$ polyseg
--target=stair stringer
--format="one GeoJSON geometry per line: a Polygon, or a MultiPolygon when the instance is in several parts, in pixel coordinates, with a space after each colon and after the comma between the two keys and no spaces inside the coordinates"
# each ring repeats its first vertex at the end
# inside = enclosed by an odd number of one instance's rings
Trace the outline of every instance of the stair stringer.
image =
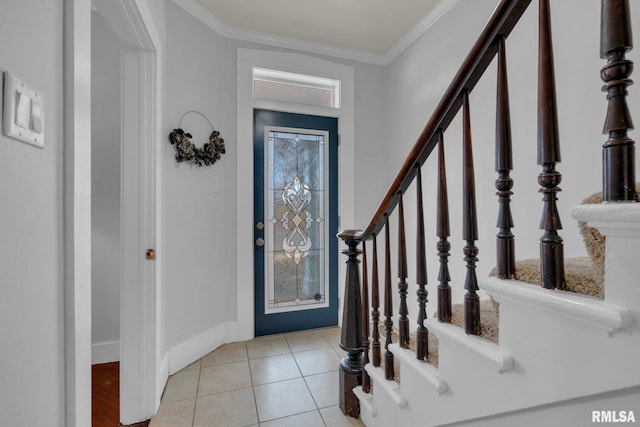
{"type": "Polygon", "coordinates": [[[528,427],[553,426],[572,427],[581,427],[595,425],[598,417],[602,419],[604,415],[600,411],[609,412],[608,416],[613,417],[612,411],[620,416],[623,411],[626,415],[628,423],[631,418],[638,421],[640,412],[637,405],[640,400],[640,386],[626,389],[573,399],[552,404],[548,404],[505,413],[495,414],[491,416],[473,419],[447,425],[447,427],[528,427]],[[633,411],[633,416],[628,414],[633,411]]]}
{"type": "Polygon", "coordinates": [[[400,368],[401,384],[386,381],[380,368],[367,367],[367,372],[372,372],[373,394],[359,393],[368,402],[360,417],[367,426],[409,425],[436,426],[521,410],[640,385],[640,372],[637,368],[637,356],[640,352],[640,322],[631,311],[596,299],[559,291],[551,291],[521,282],[489,278],[481,282],[481,286],[500,303],[500,346],[478,337],[468,336],[458,327],[440,323],[435,319],[428,320],[425,325],[439,338],[439,367],[415,360],[415,354],[394,344],[390,347],[400,368]]]}

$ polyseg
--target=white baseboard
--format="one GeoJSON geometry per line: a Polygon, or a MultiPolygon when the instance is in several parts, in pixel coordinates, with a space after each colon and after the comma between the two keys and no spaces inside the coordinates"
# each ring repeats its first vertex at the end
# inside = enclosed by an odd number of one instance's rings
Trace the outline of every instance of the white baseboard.
{"type": "Polygon", "coordinates": [[[165,352],[161,359],[159,368],[156,395],[156,411],[160,404],[161,399],[168,380],[169,374],[169,352],[165,352]]]}
{"type": "Polygon", "coordinates": [[[169,351],[169,375],[173,374],[204,356],[226,342],[226,331],[225,324],[221,324],[216,326],[193,337],[184,342],[173,347],[169,351]]]}
{"type": "Polygon", "coordinates": [[[92,364],[99,364],[120,361],[120,341],[115,341],[111,342],[92,343],[92,364]]]}
{"type": "Polygon", "coordinates": [[[235,322],[224,322],[226,343],[230,343],[239,341],[238,336],[238,326],[237,322],[233,321],[235,322]]]}

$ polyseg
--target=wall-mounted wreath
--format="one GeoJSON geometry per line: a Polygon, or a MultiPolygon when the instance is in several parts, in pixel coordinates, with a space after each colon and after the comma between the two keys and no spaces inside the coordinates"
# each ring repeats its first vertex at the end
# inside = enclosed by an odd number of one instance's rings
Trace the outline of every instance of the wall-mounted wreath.
{"type": "Polygon", "coordinates": [[[178,128],[173,129],[169,136],[170,143],[175,147],[176,153],[175,157],[177,162],[187,162],[192,163],[200,167],[212,165],[221,158],[221,154],[225,153],[224,139],[220,136],[220,132],[214,129],[213,126],[207,117],[196,111],[188,111],[181,117],[178,128]],[[184,131],[180,126],[184,117],[191,113],[198,114],[207,120],[212,130],[208,142],[204,143],[202,147],[198,147],[191,141],[192,135],[188,132],[184,131]]]}

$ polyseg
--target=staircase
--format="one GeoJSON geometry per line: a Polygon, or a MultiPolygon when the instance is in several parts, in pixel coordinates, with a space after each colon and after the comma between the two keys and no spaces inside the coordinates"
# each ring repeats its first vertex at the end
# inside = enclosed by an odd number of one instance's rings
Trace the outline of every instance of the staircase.
{"type": "MultiPolygon", "coordinates": [[[[611,392],[616,391],[617,410],[637,410],[640,394],[640,372],[637,368],[637,356],[640,351],[640,291],[633,277],[610,273],[611,268],[632,265],[631,258],[640,246],[640,205],[607,206],[576,207],[575,216],[590,222],[604,219],[607,223],[607,272],[605,300],[561,291],[549,291],[534,285],[518,281],[489,278],[480,281],[480,287],[500,303],[499,345],[467,334],[459,327],[431,319],[425,322],[429,332],[437,336],[439,343],[439,363],[437,369],[428,363],[417,360],[413,352],[391,343],[390,348],[401,373],[401,384],[385,379],[383,370],[368,364],[365,368],[372,380],[373,393],[364,393],[361,387],[354,389],[361,406],[360,417],[367,426],[444,425],[464,421],[463,425],[474,425],[470,420],[491,416],[486,425],[546,425],[583,426],[591,423],[592,410],[610,409],[611,392]],[[544,414],[552,421],[542,424],[537,412],[544,414]],[[623,217],[633,218],[632,222],[625,221],[623,217]],[[611,249],[615,238],[617,249],[611,249]]],[[[629,267],[616,270],[629,273],[629,267]]]]}
{"type": "Polygon", "coordinates": [[[626,130],[633,128],[625,99],[633,64],[624,55],[632,47],[628,0],[602,0],[601,56],[608,61],[601,71],[609,106],[604,128],[610,139],[603,145],[603,203],[576,206],[571,216],[605,235],[603,298],[580,294],[566,282],[560,220],[556,204],[561,176],[555,169],[559,152],[549,8],[549,0],[539,0],[538,163],[542,169],[538,179],[543,200],[541,225],[539,285],[516,280],[519,264],[515,261],[510,203],[512,162],[505,40],[532,0],[502,0],[423,131],[369,225],[363,230],[344,230],[338,235],[346,244],[347,265],[341,345],[347,352],[340,369],[340,406],[344,413],[360,419],[368,426],[582,426],[601,421],[640,421],[640,283],[635,269],[640,251],[640,209],[635,188],[635,147],[626,130]],[[476,277],[478,219],[476,214],[473,151],[471,137],[469,94],[495,56],[497,60],[496,160],[498,205],[496,277],[476,277]],[[452,324],[451,280],[449,276],[449,215],[444,138],[449,122],[461,111],[463,123],[463,229],[466,270],[463,325],[452,324]],[[439,270],[437,292],[437,317],[428,318],[426,311],[427,296],[426,259],[421,167],[434,150],[438,155],[437,226],[439,270]],[[417,307],[411,309],[418,319],[408,318],[407,228],[416,242],[417,307]],[[482,336],[480,289],[499,306],[498,340],[482,336]],[[404,200],[410,192],[416,194],[416,228],[405,225],[404,200]],[[397,291],[391,284],[391,257],[397,262],[397,291]],[[437,337],[437,364],[431,353],[429,336],[437,337]],[[383,241],[383,265],[378,267],[378,238],[383,241]],[[397,223],[397,239],[391,244],[390,222],[397,223]]]}

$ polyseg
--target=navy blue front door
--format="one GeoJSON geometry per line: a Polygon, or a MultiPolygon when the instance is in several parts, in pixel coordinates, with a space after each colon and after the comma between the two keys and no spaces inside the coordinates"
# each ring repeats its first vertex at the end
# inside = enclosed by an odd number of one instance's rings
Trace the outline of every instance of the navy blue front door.
{"type": "Polygon", "coordinates": [[[334,118],[261,110],[254,110],[254,202],[255,332],[256,336],[338,325],[337,246],[338,195],[337,132],[338,120],[334,118]]]}

